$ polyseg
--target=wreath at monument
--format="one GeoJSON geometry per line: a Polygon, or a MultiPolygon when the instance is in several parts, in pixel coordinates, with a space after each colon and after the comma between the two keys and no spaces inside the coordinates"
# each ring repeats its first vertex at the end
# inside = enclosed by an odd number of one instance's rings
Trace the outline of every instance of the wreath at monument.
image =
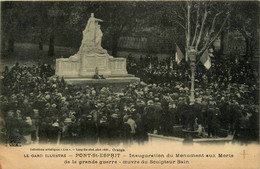
{"type": "Polygon", "coordinates": [[[96,67],[94,77],[93,75],[93,79],[105,79],[105,77],[103,75],[99,75],[98,71],[98,67],[96,67]]]}

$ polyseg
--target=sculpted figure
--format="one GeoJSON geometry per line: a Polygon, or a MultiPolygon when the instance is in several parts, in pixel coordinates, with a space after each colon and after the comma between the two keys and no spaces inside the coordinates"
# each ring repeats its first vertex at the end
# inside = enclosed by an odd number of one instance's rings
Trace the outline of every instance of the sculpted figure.
{"type": "Polygon", "coordinates": [[[101,46],[102,37],[103,35],[99,25],[98,22],[104,22],[100,19],[95,18],[93,13],[91,13],[91,17],[89,19],[85,29],[83,32],[83,38],[79,52],[84,53],[94,52],[95,53],[106,53],[106,49],[105,51],[101,46]]]}
{"type": "Polygon", "coordinates": [[[97,48],[102,48],[101,45],[102,38],[103,34],[100,28],[100,25],[97,25],[96,30],[96,43],[95,41],[96,45],[97,48]]]}

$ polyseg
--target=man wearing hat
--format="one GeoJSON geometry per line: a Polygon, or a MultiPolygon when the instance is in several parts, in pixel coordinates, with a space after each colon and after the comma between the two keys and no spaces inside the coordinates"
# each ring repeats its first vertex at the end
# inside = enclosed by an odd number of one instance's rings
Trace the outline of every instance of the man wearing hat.
{"type": "Polygon", "coordinates": [[[99,141],[101,144],[104,143],[108,143],[109,135],[109,131],[108,127],[109,125],[108,120],[106,115],[102,115],[102,116],[99,121],[98,130],[98,135],[99,141]]]}
{"type": "Polygon", "coordinates": [[[80,128],[79,129],[79,125],[78,121],[74,115],[72,115],[71,118],[71,123],[69,123],[68,128],[68,140],[71,144],[75,144],[78,143],[79,130],[80,128]]]}
{"type": "Polygon", "coordinates": [[[86,124],[84,125],[85,129],[86,134],[85,132],[85,134],[87,143],[94,144],[96,143],[98,138],[97,137],[97,131],[98,133],[97,129],[98,129],[96,124],[93,118],[92,114],[88,114],[86,118],[86,124]]]}
{"type": "Polygon", "coordinates": [[[129,136],[130,142],[130,144],[133,140],[134,136],[135,135],[137,126],[134,120],[133,119],[131,114],[129,115],[128,116],[127,121],[125,123],[129,125],[131,130],[130,131],[130,136],[129,134],[130,138],[129,136]]]}
{"type": "Polygon", "coordinates": [[[210,101],[209,103],[209,107],[206,112],[206,124],[208,128],[208,137],[215,137],[217,133],[218,129],[219,131],[218,113],[216,110],[216,108],[213,101],[210,101]]]}
{"type": "Polygon", "coordinates": [[[112,114],[109,119],[109,127],[108,125],[109,131],[108,129],[109,135],[109,143],[114,144],[118,144],[120,143],[120,139],[122,127],[122,121],[123,123],[122,119],[120,119],[118,114],[119,110],[120,109],[116,109],[115,111],[116,112],[112,114]]]}

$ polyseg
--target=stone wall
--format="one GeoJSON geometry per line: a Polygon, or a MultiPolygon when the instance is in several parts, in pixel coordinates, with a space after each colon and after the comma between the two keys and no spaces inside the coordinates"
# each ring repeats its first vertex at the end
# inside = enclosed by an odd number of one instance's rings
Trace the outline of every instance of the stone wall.
{"type": "Polygon", "coordinates": [[[59,58],[61,59],[56,59],[56,72],[55,74],[59,76],[78,76],[79,74],[79,62],[77,61],[71,61],[67,58],[59,58]]]}

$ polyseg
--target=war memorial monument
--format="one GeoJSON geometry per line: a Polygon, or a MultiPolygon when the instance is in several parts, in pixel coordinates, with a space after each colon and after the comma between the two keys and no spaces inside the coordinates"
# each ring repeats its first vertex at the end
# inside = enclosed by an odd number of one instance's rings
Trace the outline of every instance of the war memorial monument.
{"type": "Polygon", "coordinates": [[[126,69],[126,58],[115,58],[108,54],[107,50],[103,49],[101,45],[102,37],[103,35],[99,24],[102,20],[95,18],[93,13],[91,13],[91,16],[88,21],[85,29],[83,32],[83,38],[78,52],[72,56],[68,58],[62,58],[56,59],[56,76],[63,77],[65,81],[71,84],[84,84],[107,83],[131,83],[140,81],[140,79],[128,73],[126,69]],[[105,78],[99,79],[93,78],[97,75],[105,78]]]}

